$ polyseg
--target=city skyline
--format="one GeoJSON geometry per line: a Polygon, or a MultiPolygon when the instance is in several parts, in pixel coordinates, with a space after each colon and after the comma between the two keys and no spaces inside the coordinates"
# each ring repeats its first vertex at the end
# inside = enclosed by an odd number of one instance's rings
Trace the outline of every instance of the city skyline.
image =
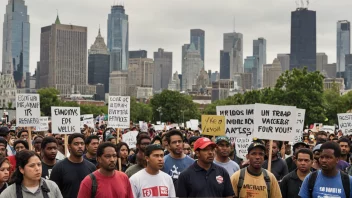
{"type": "MultiPolygon", "coordinates": [[[[244,43],[244,49],[243,58],[252,55],[252,41],[263,36],[267,41],[267,62],[272,62],[278,53],[290,53],[290,22],[291,12],[296,9],[295,0],[272,0],[275,6],[268,2],[253,0],[242,1],[222,0],[218,3],[207,2],[200,4],[201,0],[195,0],[191,2],[172,0],[166,2],[161,0],[154,0],[152,8],[159,11],[150,13],[150,9],[145,9],[146,6],[150,6],[150,1],[146,2],[135,0],[130,0],[123,2],[129,17],[130,34],[129,38],[130,50],[147,49],[150,58],[155,49],[162,48],[174,54],[173,65],[173,73],[177,70],[180,74],[182,62],[180,46],[189,42],[189,29],[201,29],[205,31],[205,70],[220,71],[220,59],[219,52],[222,48],[222,34],[234,31],[243,33],[244,43]],[[248,10],[253,10],[253,3],[259,8],[254,15],[249,14],[248,10]],[[236,19],[235,28],[233,19],[235,15],[236,19]],[[215,15],[209,15],[205,13],[215,13],[215,15]]],[[[59,10],[60,19],[62,23],[88,27],[88,46],[93,44],[100,25],[104,39],[106,40],[107,30],[107,16],[110,11],[114,1],[92,2],[85,4],[82,0],[53,2],[40,0],[36,1],[26,1],[31,24],[30,57],[30,70],[33,74],[40,56],[40,28],[53,23],[56,17],[56,9],[59,10]],[[41,8],[45,7],[48,9],[38,9],[37,3],[42,4],[41,8]]],[[[336,62],[336,21],[341,20],[351,20],[347,13],[342,10],[352,5],[348,0],[342,0],[337,4],[327,0],[315,1],[310,2],[309,9],[317,11],[317,52],[325,52],[329,57],[329,63],[336,62]]],[[[0,1],[0,21],[4,22],[5,6],[8,1],[0,1]]]]}

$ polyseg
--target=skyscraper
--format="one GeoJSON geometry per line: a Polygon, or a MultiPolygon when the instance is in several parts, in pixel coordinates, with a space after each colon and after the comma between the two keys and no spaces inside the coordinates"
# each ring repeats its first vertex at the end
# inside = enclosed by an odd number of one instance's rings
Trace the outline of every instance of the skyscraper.
{"type": "MultiPolygon", "coordinates": [[[[201,58],[204,64],[204,59],[205,39],[205,31],[200,29],[191,29],[190,34],[190,43],[194,43],[196,49],[200,52],[201,58]]],[[[204,65],[203,64],[203,69],[204,67],[204,65]]]]}
{"type": "Polygon", "coordinates": [[[345,87],[347,90],[352,88],[352,54],[346,54],[345,59],[345,87]]]}
{"type": "Polygon", "coordinates": [[[350,22],[346,20],[342,20],[344,21],[338,21],[337,24],[337,77],[342,78],[340,77],[344,77],[345,67],[345,56],[346,54],[350,54],[350,22]]]}
{"type": "Polygon", "coordinates": [[[264,88],[271,87],[275,87],[277,80],[280,76],[282,73],[282,68],[280,62],[277,58],[275,58],[272,64],[273,65],[269,65],[262,68],[264,69],[263,76],[263,86],[264,88]]]}
{"type": "Polygon", "coordinates": [[[107,42],[110,53],[110,72],[115,71],[127,71],[128,67],[129,51],[129,27],[128,16],[125,12],[124,6],[119,5],[111,6],[111,12],[108,16],[108,38],[107,42]]]}
{"type": "Polygon", "coordinates": [[[51,87],[58,89],[61,95],[69,95],[73,92],[78,92],[82,94],[96,94],[96,86],[89,86],[87,80],[87,27],[84,27],[72,25],[62,25],[58,17],[55,24],[41,28],[40,65],[39,63],[40,79],[40,88],[51,87]]]}
{"type": "Polygon", "coordinates": [[[97,36],[95,41],[88,52],[88,83],[91,85],[95,85],[99,83],[103,84],[104,86],[104,93],[108,93],[109,91],[109,85],[110,63],[110,57],[108,49],[104,41],[104,39],[101,35],[100,30],[99,28],[98,36],[97,36]]]}
{"type": "Polygon", "coordinates": [[[182,75],[183,73],[182,85],[183,91],[192,91],[192,85],[196,85],[197,76],[199,75],[203,67],[203,62],[200,55],[199,51],[195,48],[195,44],[191,43],[184,56],[182,60],[182,75]]]}
{"type": "Polygon", "coordinates": [[[282,72],[284,72],[290,69],[290,54],[277,54],[277,57],[281,64],[282,70],[282,72]]]}
{"type": "Polygon", "coordinates": [[[164,49],[158,48],[158,52],[154,52],[154,64],[153,85],[153,92],[158,92],[168,88],[168,84],[170,83],[170,79],[172,78],[172,70],[173,66],[172,61],[172,52],[165,52],[164,49]]]}
{"type": "Polygon", "coordinates": [[[257,40],[253,40],[253,56],[258,58],[258,62],[257,79],[257,88],[261,88],[263,83],[263,65],[266,64],[266,40],[263,38],[258,38],[257,40]]]}
{"type": "Polygon", "coordinates": [[[129,59],[140,58],[147,58],[147,51],[145,50],[138,50],[136,51],[129,51],[129,59]]]}
{"type": "Polygon", "coordinates": [[[297,10],[291,13],[291,42],[290,65],[290,70],[297,68],[302,69],[303,67],[307,67],[308,71],[312,72],[316,70],[316,12],[309,10],[306,8],[297,8],[297,10]]]}
{"type": "Polygon", "coordinates": [[[18,88],[24,88],[25,86],[24,80],[26,73],[30,71],[29,60],[30,38],[30,29],[29,16],[27,13],[27,7],[24,0],[9,0],[6,8],[6,12],[4,16],[3,30],[3,34],[2,67],[2,74],[8,74],[13,73],[15,82],[18,88]],[[12,68],[5,68],[10,65],[5,63],[10,60],[12,61],[12,68]]]}
{"type": "Polygon", "coordinates": [[[231,79],[234,75],[234,73],[243,73],[244,70],[243,65],[243,35],[240,33],[232,32],[234,33],[224,33],[223,48],[223,49],[220,53],[221,56],[220,61],[220,79],[231,79]],[[225,73],[229,73],[226,76],[225,73]]]}
{"type": "Polygon", "coordinates": [[[247,73],[251,73],[252,75],[252,87],[256,89],[260,88],[258,84],[257,69],[258,71],[259,66],[258,62],[258,57],[253,56],[249,56],[248,58],[247,56],[244,62],[244,72],[247,73]]]}
{"type": "Polygon", "coordinates": [[[324,53],[317,53],[316,56],[316,70],[322,72],[323,72],[324,68],[328,63],[328,56],[324,53]]]}

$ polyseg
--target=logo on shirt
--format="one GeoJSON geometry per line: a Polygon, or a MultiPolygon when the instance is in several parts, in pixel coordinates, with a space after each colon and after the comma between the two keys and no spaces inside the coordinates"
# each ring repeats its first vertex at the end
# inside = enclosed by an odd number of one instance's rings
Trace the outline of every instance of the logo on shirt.
{"type": "Polygon", "coordinates": [[[142,189],[143,197],[151,197],[164,196],[168,196],[168,187],[164,186],[153,186],[155,187],[145,188],[142,189]]]}
{"type": "Polygon", "coordinates": [[[171,177],[174,179],[178,179],[179,176],[181,172],[178,171],[178,166],[177,168],[174,164],[171,170],[170,169],[171,175],[171,177]]]}
{"type": "Polygon", "coordinates": [[[221,176],[216,176],[216,179],[218,183],[219,184],[223,183],[223,177],[221,176]]]}

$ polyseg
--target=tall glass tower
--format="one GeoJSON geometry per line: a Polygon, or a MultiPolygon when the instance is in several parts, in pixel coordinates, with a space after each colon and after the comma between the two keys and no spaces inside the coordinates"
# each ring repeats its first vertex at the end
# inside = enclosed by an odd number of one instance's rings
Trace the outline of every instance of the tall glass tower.
{"type": "MultiPolygon", "coordinates": [[[[193,43],[198,51],[200,52],[201,58],[204,64],[204,55],[205,41],[205,31],[200,29],[191,29],[190,34],[190,44],[192,44],[193,43]]],[[[203,69],[204,67],[204,65],[203,64],[203,69]]]]}
{"type": "Polygon", "coordinates": [[[258,58],[258,63],[257,78],[257,82],[256,84],[257,88],[261,88],[263,85],[263,64],[264,66],[267,62],[266,61],[266,40],[263,38],[258,38],[257,40],[253,40],[253,56],[258,58]]]}
{"type": "Polygon", "coordinates": [[[342,20],[344,21],[338,21],[337,24],[337,77],[340,77],[338,78],[344,77],[345,67],[345,55],[350,54],[350,22],[346,20],[342,20]]]}
{"type": "Polygon", "coordinates": [[[30,38],[30,28],[29,17],[27,14],[27,7],[24,0],[8,0],[8,3],[6,7],[6,12],[4,16],[3,30],[3,34],[2,69],[2,74],[9,74],[13,73],[16,85],[19,88],[25,88],[24,78],[25,79],[26,72],[29,72],[29,60],[30,38]],[[4,64],[9,61],[13,64],[4,64]],[[12,68],[7,67],[8,65],[12,65],[12,68]]]}
{"type": "Polygon", "coordinates": [[[117,5],[111,7],[111,12],[108,16],[108,38],[107,42],[110,53],[110,72],[115,71],[127,71],[128,67],[129,51],[129,32],[128,15],[125,14],[124,6],[117,5]]]}

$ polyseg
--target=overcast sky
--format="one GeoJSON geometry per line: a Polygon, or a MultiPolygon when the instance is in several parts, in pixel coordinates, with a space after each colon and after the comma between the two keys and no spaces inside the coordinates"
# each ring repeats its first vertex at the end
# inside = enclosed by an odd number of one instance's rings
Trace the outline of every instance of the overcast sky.
{"type": "MultiPolygon", "coordinates": [[[[233,32],[234,29],[244,35],[244,57],[252,55],[252,42],[259,37],[264,37],[267,41],[267,62],[271,63],[278,53],[290,53],[290,21],[291,11],[295,10],[296,6],[295,0],[26,0],[31,25],[30,66],[31,73],[35,71],[36,63],[40,57],[40,28],[52,24],[56,17],[56,9],[58,9],[61,23],[84,26],[88,27],[88,48],[93,44],[100,24],[102,33],[106,43],[107,33],[107,19],[112,4],[119,2],[124,2],[126,12],[129,16],[129,50],[143,49],[148,51],[148,57],[153,59],[153,52],[160,48],[173,52],[173,71],[181,72],[181,45],[190,42],[190,29],[199,28],[205,30],[205,68],[219,71],[219,56],[223,41],[223,33],[233,32]]],[[[310,0],[309,9],[317,11],[317,52],[326,52],[330,63],[336,62],[336,21],[341,20],[352,20],[350,12],[352,5],[352,0],[310,0]]],[[[0,20],[3,24],[6,0],[0,0],[0,20]]],[[[3,31],[0,31],[1,40],[3,31]]]]}

